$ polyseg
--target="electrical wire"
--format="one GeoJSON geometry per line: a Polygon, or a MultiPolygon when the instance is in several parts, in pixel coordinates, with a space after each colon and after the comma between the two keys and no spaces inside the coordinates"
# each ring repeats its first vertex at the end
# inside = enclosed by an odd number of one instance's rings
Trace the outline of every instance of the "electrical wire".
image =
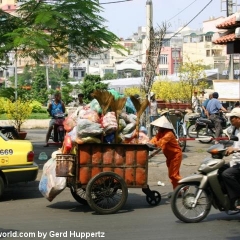
{"type": "Polygon", "coordinates": [[[182,31],[180,30],[182,30],[187,26],[199,15],[201,14],[199,13],[202,13],[210,4],[213,0],[210,0],[196,15],[187,23],[174,34],[173,35],[169,40],[170,40],[180,32],[182,31]]]}
{"type": "Polygon", "coordinates": [[[191,3],[186,7],[179,12],[171,18],[168,20],[166,21],[169,22],[170,21],[184,11],[189,7],[195,2],[198,0],[196,0],[191,3]]]}
{"type": "Polygon", "coordinates": [[[134,1],[132,0],[122,0],[118,1],[110,2],[103,3],[99,3],[100,5],[107,4],[121,3],[121,2],[134,1]]]}

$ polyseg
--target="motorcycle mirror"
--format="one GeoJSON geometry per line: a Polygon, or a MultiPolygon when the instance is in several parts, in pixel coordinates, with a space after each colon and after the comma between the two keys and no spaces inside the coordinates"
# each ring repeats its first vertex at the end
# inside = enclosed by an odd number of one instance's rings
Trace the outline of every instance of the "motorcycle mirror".
{"type": "Polygon", "coordinates": [[[230,137],[230,140],[234,141],[238,141],[239,140],[238,137],[233,135],[233,136],[230,137]]]}

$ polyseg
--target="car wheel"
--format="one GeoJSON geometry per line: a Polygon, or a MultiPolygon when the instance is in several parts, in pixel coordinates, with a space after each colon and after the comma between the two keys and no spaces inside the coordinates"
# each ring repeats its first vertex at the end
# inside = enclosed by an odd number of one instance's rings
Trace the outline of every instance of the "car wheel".
{"type": "Polygon", "coordinates": [[[4,190],[4,182],[2,177],[0,175],[0,199],[2,197],[4,190]]]}

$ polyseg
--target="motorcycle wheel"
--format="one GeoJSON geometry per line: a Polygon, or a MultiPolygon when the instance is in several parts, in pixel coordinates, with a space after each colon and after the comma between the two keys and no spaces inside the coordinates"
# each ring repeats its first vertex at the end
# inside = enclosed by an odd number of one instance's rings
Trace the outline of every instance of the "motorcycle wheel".
{"type": "Polygon", "coordinates": [[[199,185],[198,183],[185,183],[180,185],[175,189],[171,198],[171,207],[174,214],[178,219],[184,222],[189,223],[196,223],[201,221],[205,218],[206,218],[209,213],[211,209],[211,200],[210,195],[206,190],[202,189],[202,192],[199,198],[195,207],[192,207],[193,202],[198,191],[199,185]]]}
{"type": "Polygon", "coordinates": [[[187,128],[187,135],[191,138],[196,138],[197,137],[197,133],[196,129],[195,124],[191,125],[187,128]]]}
{"type": "Polygon", "coordinates": [[[182,152],[184,152],[186,147],[186,135],[184,135],[184,132],[183,127],[184,126],[180,125],[178,127],[178,132],[179,144],[182,150],[182,152]]]}
{"type": "Polygon", "coordinates": [[[58,141],[61,142],[63,142],[64,138],[64,131],[59,131],[59,137],[58,141]]]}
{"type": "Polygon", "coordinates": [[[200,138],[209,137],[205,140],[199,140],[199,142],[204,143],[209,143],[213,140],[211,139],[215,137],[214,136],[208,133],[206,133],[206,128],[204,128],[206,127],[202,128],[199,130],[197,130],[197,138],[200,138]]]}

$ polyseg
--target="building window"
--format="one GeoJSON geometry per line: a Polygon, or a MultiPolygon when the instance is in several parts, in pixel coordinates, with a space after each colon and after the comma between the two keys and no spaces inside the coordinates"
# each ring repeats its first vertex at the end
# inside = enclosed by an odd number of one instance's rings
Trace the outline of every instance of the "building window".
{"type": "Polygon", "coordinates": [[[163,76],[167,76],[168,74],[168,69],[160,69],[159,72],[160,75],[163,76]]]}
{"type": "Polygon", "coordinates": [[[163,45],[161,46],[165,47],[169,47],[170,45],[170,39],[163,39],[163,45]]]}
{"type": "Polygon", "coordinates": [[[111,73],[113,74],[113,71],[115,70],[111,69],[104,69],[104,74],[111,73]]]}
{"type": "Polygon", "coordinates": [[[211,56],[210,51],[211,50],[206,50],[206,57],[210,57],[211,56]]]}
{"type": "Polygon", "coordinates": [[[222,56],[222,50],[218,50],[214,49],[212,51],[212,56],[222,56]]]}
{"type": "Polygon", "coordinates": [[[168,64],[168,55],[164,54],[162,55],[160,55],[160,64],[168,64]]]}
{"type": "Polygon", "coordinates": [[[199,42],[203,42],[204,40],[204,38],[202,34],[200,37],[199,35],[199,42]]]}
{"type": "Polygon", "coordinates": [[[74,70],[73,72],[73,76],[76,77],[78,77],[78,71],[74,70]]]}
{"type": "Polygon", "coordinates": [[[208,42],[212,42],[212,35],[206,35],[205,37],[205,41],[208,42]]]}

